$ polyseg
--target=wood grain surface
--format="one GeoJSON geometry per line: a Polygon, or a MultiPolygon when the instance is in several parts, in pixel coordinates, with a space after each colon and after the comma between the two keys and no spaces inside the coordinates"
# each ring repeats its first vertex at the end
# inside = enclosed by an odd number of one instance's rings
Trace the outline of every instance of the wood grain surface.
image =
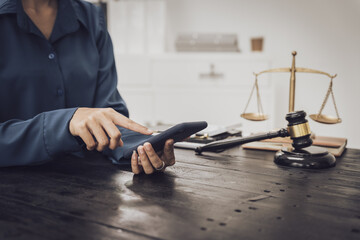
{"type": "Polygon", "coordinates": [[[360,150],[348,149],[342,157],[337,159],[337,164],[334,168],[319,170],[310,170],[285,167],[274,165],[272,152],[248,150],[234,148],[219,154],[211,153],[199,156],[188,150],[176,150],[177,163],[162,173],[150,176],[142,175],[134,175],[126,169],[112,164],[99,154],[93,154],[84,158],[64,157],[41,166],[1,168],[0,173],[0,239],[243,239],[360,239],[360,150]]]}

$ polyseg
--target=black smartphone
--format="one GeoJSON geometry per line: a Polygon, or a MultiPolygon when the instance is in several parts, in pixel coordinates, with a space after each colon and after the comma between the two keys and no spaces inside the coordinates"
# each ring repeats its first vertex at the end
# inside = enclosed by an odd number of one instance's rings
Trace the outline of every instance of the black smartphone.
{"type": "Polygon", "coordinates": [[[137,151],[137,147],[144,144],[145,142],[149,142],[152,146],[156,152],[163,150],[166,140],[172,139],[176,142],[182,141],[188,137],[206,128],[208,124],[206,121],[201,121],[197,122],[186,122],[178,124],[162,132],[147,139],[137,143],[132,146],[127,148],[124,152],[123,158],[130,159],[132,155],[134,150],[137,151]]]}

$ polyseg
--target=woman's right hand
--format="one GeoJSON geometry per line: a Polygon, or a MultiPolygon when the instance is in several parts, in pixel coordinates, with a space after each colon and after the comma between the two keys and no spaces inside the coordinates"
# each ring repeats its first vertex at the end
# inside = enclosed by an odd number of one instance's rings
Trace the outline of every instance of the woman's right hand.
{"type": "Polygon", "coordinates": [[[121,138],[121,134],[119,130],[116,126],[118,126],[147,135],[151,135],[152,131],[117,112],[111,108],[78,108],[75,112],[69,124],[70,133],[74,136],[80,137],[86,145],[88,150],[92,150],[103,151],[107,147],[113,150],[118,147],[123,145],[121,138]]]}

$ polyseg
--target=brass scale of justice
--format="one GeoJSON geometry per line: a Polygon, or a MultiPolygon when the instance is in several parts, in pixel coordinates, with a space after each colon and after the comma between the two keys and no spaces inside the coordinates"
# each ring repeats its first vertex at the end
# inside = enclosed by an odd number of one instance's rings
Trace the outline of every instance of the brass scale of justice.
{"type": "Polygon", "coordinates": [[[290,80],[289,101],[289,112],[293,112],[295,103],[295,72],[309,73],[313,73],[325,75],[330,78],[330,82],[329,87],[324,100],[318,113],[316,114],[311,114],[310,118],[317,122],[328,124],[334,124],[341,123],[341,119],[338,112],[333,91],[333,80],[338,74],[332,75],[328,73],[312,69],[295,67],[295,61],[296,51],[292,52],[292,56],[293,54],[292,67],[290,68],[278,68],[266,70],[258,73],[254,73],[255,77],[255,82],[252,89],[251,93],[245,108],[241,116],[245,119],[253,121],[260,121],[267,120],[268,116],[264,113],[259,92],[258,81],[258,76],[265,73],[283,73],[290,72],[291,74],[290,80]],[[335,117],[323,114],[322,113],[330,95],[331,94],[337,117],[335,117]],[[257,101],[258,113],[246,113],[246,112],[254,91],[256,88],[257,101]]]}
{"type": "Polygon", "coordinates": [[[293,167],[318,169],[332,167],[337,163],[335,157],[323,148],[315,146],[311,146],[313,142],[309,125],[304,111],[294,111],[295,99],[295,76],[296,72],[311,73],[326,75],[330,78],[330,84],[324,100],[318,114],[309,115],[313,120],[321,123],[330,124],[335,124],[341,122],[336,105],[333,89],[333,80],[337,75],[331,75],[325,72],[312,69],[295,67],[295,57],[297,53],[293,51],[292,68],[278,68],[266,70],[258,73],[254,73],[255,77],[255,82],[244,111],[241,115],[244,119],[255,121],[262,121],[268,119],[268,116],[264,114],[259,92],[258,81],[258,76],[265,73],[291,72],[290,82],[289,105],[289,113],[285,116],[288,123],[288,127],[262,134],[253,135],[241,138],[241,137],[216,141],[197,148],[195,150],[197,154],[208,151],[213,152],[219,152],[231,147],[250,142],[279,137],[290,137],[293,141],[291,147],[284,147],[275,154],[274,160],[275,164],[293,167]],[[325,115],[322,112],[331,94],[337,116],[336,117],[325,115]],[[258,113],[245,113],[256,88],[258,113]]]}
{"type": "MultiPolygon", "coordinates": [[[[295,62],[296,50],[292,54],[292,64],[291,68],[278,68],[266,70],[254,74],[255,76],[255,81],[250,96],[243,113],[241,115],[242,118],[253,121],[262,121],[268,119],[268,116],[264,113],[260,97],[258,82],[258,76],[265,73],[283,73],[290,72],[291,74],[290,78],[289,101],[289,113],[286,118],[289,122],[290,115],[294,113],[295,97],[295,81],[297,72],[317,74],[325,75],[330,78],[330,83],[326,94],[322,104],[318,113],[309,115],[311,119],[317,122],[327,124],[334,124],[341,123],[341,119],[338,112],[333,91],[333,80],[338,74],[332,75],[328,73],[313,69],[296,67],[295,62]],[[331,95],[336,113],[336,117],[323,114],[324,108],[330,96],[331,95]],[[246,111],[249,105],[252,96],[254,92],[254,89],[256,89],[258,113],[247,113],[246,111]]],[[[302,148],[297,149],[293,143],[294,148],[284,148],[276,153],[274,158],[274,162],[281,165],[304,168],[326,168],[335,166],[336,161],[335,157],[322,148],[312,146],[301,149],[302,148]]],[[[312,144],[312,140],[310,138],[311,132],[307,120],[303,119],[306,121],[305,129],[300,128],[292,130],[298,131],[297,134],[308,133],[308,140],[311,141],[308,145],[312,144]]],[[[294,133],[291,133],[291,124],[289,124],[287,129],[290,133],[290,137],[295,141],[293,137],[294,133]]],[[[306,113],[302,111],[303,115],[305,119],[306,113]]]]}

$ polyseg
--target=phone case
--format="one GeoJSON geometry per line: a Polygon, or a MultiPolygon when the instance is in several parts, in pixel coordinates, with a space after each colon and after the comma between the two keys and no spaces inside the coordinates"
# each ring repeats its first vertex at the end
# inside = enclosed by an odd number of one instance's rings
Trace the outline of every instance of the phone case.
{"type": "Polygon", "coordinates": [[[187,122],[175,125],[167,130],[146,140],[142,140],[139,142],[131,146],[126,149],[124,149],[124,153],[123,158],[130,159],[132,155],[134,150],[136,151],[138,146],[142,145],[146,142],[149,142],[153,147],[156,152],[163,150],[164,145],[167,139],[173,139],[175,143],[183,140],[199,131],[204,130],[207,126],[207,122],[203,121],[197,122],[187,122]]]}

